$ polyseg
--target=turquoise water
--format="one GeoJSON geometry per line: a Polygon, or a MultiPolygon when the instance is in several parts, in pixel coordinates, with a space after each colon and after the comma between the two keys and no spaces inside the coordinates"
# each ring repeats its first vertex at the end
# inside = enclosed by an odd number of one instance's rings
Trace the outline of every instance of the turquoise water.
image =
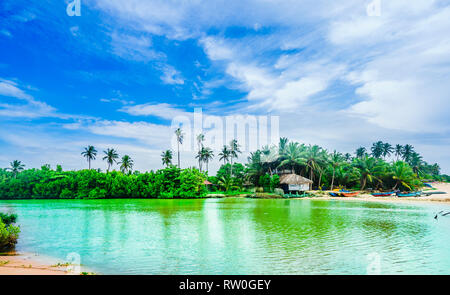
{"type": "Polygon", "coordinates": [[[441,204],[396,204],[356,202],[303,200],[264,200],[230,198],[226,199],[182,200],[42,200],[0,201],[0,210],[17,213],[22,232],[16,249],[25,252],[34,252],[66,261],[68,253],[75,252],[80,255],[82,264],[97,272],[105,274],[365,274],[371,272],[386,274],[450,274],[450,217],[433,218],[435,212],[446,209],[450,211],[450,206],[441,204]]]}

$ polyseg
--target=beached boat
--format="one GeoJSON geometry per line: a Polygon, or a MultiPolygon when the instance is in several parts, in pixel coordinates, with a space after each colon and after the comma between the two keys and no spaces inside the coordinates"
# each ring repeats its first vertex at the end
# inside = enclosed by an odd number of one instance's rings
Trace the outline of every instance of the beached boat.
{"type": "Polygon", "coordinates": [[[354,197],[358,195],[360,193],[358,192],[341,192],[341,196],[346,197],[354,197]]]}
{"type": "Polygon", "coordinates": [[[397,195],[397,197],[417,197],[421,195],[421,192],[398,192],[397,195]]]}
{"type": "Polygon", "coordinates": [[[377,197],[384,197],[391,196],[396,192],[391,191],[393,192],[384,192],[376,193],[372,193],[372,196],[377,197]]]}

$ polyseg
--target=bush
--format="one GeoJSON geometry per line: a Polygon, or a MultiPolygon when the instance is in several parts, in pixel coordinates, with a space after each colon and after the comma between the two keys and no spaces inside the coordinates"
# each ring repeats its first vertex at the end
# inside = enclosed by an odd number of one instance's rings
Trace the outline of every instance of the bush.
{"type": "Polygon", "coordinates": [[[0,251],[7,251],[12,249],[15,247],[20,231],[19,227],[12,225],[17,219],[17,215],[13,214],[6,214],[0,213],[0,251]]]}
{"type": "Polygon", "coordinates": [[[0,222],[2,222],[6,225],[9,225],[16,222],[17,218],[17,215],[15,214],[10,214],[0,213],[0,222]]]}

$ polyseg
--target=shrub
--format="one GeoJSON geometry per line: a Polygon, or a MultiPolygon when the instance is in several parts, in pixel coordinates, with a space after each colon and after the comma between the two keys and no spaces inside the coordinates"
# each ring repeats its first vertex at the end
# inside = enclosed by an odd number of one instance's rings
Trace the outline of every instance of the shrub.
{"type": "Polygon", "coordinates": [[[284,196],[284,192],[283,189],[277,188],[275,188],[274,191],[274,193],[280,196],[284,196]]]}
{"type": "Polygon", "coordinates": [[[17,218],[17,215],[15,214],[0,213],[0,222],[2,222],[6,225],[9,225],[16,222],[17,218]]]}

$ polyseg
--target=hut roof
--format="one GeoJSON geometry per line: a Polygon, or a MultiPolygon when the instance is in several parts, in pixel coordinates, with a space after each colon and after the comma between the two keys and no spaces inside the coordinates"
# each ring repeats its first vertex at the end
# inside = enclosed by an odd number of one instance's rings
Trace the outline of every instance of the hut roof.
{"type": "Polygon", "coordinates": [[[212,183],[207,180],[205,180],[204,183],[206,185],[211,185],[212,183]]]}
{"type": "Polygon", "coordinates": [[[296,185],[307,184],[311,184],[314,182],[312,181],[299,175],[293,174],[287,174],[280,176],[280,184],[296,185]]]}

